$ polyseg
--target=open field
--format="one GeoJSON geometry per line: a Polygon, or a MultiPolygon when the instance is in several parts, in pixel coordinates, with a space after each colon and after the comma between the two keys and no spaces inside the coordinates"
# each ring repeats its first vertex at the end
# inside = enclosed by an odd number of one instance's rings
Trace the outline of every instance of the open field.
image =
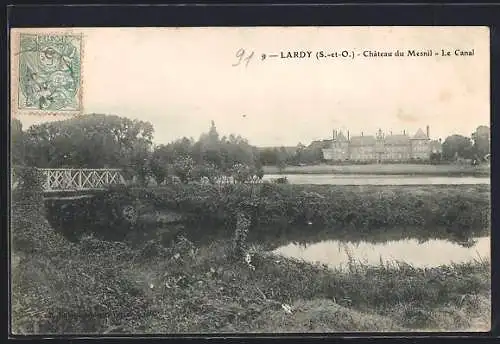
{"type": "Polygon", "coordinates": [[[436,165],[414,164],[379,164],[357,165],[333,165],[321,164],[323,165],[299,166],[288,166],[280,172],[279,168],[275,166],[264,166],[264,173],[267,174],[354,174],[370,174],[393,175],[437,175],[444,176],[471,175],[486,176],[490,174],[490,167],[486,165],[475,166],[465,165],[436,165]]]}
{"type": "MultiPolygon", "coordinates": [[[[382,261],[376,266],[364,265],[352,257],[348,271],[337,271],[321,266],[273,255],[260,246],[251,245],[247,251],[249,259],[234,255],[231,231],[225,239],[198,245],[182,237],[165,247],[154,237],[131,246],[124,242],[104,241],[87,234],[77,242],[70,242],[55,231],[47,221],[40,198],[35,196],[24,199],[14,198],[12,226],[15,267],[12,272],[13,333],[143,333],[248,332],[304,332],[438,330],[445,331],[488,330],[490,321],[490,262],[487,256],[472,262],[428,268],[416,268],[404,263],[382,261]]],[[[403,204],[403,200],[415,202],[420,198],[425,208],[439,206],[438,212],[450,213],[450,223],[469,225],[488,224],[472,210],[487,204],[487,186],[474,186],[465,188],[423,187],[406,189],[367,187],[330,189],[284,185],[270,191],[269,202],[280,205],[279,198],[300,200],[300,190],[314,192],[326,197],[342,195],[345,199],[337,203],[342,208],[347,200],[354,205],[360,194],[365,201],[365,214],[383,211],[374,207],[376,197],[401,198],[395,204],[403,204]]],[[[179,204],[181,211],[207,209],[197,221],[208,215],[212,206],[229,205],[226,209],[232,208],[242,194],[235,192],[236,200],[208,196],[216,192],[208,188],[202,193],[193,193],[201,187],[182,185],[174,188],[151,188],[158,207],[166,207],[172,202],[179,204]]],[[[355,220],[353,229],[362,229],[365,223],[355,220]]],[[[393,221],[400,222],[409,215],[400,213],[393,221]]]]}

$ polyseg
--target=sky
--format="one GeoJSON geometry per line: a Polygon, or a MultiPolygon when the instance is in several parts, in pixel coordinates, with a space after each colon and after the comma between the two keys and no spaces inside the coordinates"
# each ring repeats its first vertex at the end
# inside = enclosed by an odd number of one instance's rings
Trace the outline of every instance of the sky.
{"type": "MultiPolygon", "coordinates": [[[[307,144],[314,140],[331,138],[333,129],[349,130],[351,135],[374,134],[379,128],[386,132],[401,133],[405,130],[412,134],[429,124],[431,138],[444,138],[451,134],[470,135],[478,125],[490,125],[489,32],[485,27],[349,27],[261,27],[257,28],[72,28],[73,32],[84,34],[83,81],[83,102],[86,113],[107,113],[151,122],[155,129],[155,143],[164,144],[184,136],[196,138],[208,130],[212,119],[221,135],[238,134],[258,146],[295,146],[299,142],[307,144]],[[352,51],[392,51],[396,49],[439,50],[474,49],[474,56],[452,56],[333,59],[284,59],[277,57],[261,60],[261,55],[293,51],[352,51]],[[245,67],[245,61],[233,66],[238,60],[236,54],[239,49],[245,49],[245,57],[254,54],[245,67]]],[[[19,115],[24,127],[64,117],[19,115]]]]}

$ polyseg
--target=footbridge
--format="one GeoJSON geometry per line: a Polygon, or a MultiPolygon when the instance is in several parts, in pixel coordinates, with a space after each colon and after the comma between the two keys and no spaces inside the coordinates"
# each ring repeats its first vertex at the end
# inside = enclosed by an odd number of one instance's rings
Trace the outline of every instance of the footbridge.
{"type": "MultiPolygon", "coordinates": [[[[127,192],[121,193],[118,201],[113,199],[113,192],[109,187],[117,185],[128,185],[121,169],[104,168],[100,169],[78,168],[36,168],[40,177],[43,191],[43,199],[49,203],[52,209],[70,206],[78,204],[85,207],[89,206],[92,212],[96,212],[109,210],[113,215],[114,220],[118,219],[127,221],[127,223],[135,223],[138,216],[138,212],[136,202],[134,197],[130,198],[127,192]]],[[[11,184],[13,190],[19,186],[20,180],[17,176],[14,168],[11,175],[11,184]]],[[[105,215],[95,215],[94,218],[98,218],[107,219],[105,215]]],[[[74,209],[81,209],[77,207],[74,209]]]]}
{"type": "MultiPolygon", "coordinates": [[[[114,185],[124,185],[126,182],[120,169],[114,169],[106,168],[100,169],[78,168],[37,168],[41,175],[44,198],[49,198],[53,197],[62,198],[78,198],[91,196],[94,191],[104,190],[108,187],[114,185]]],[[[19,182],[14,169],[12,171],[12,188],[15,189],[19,182]]]]}
{"type": "Polygon", "coordinates": [[[120,169],[93,169],[79,168],[81,169],[65,168],[54,169],[46,168],[38,169],[42,173],[44,197],[46,199],[76,199],[80,198],[93,197],[96,191],[104,190],[108,187],[114,185],[126,185],[125,180],[120,169]]]}
{"type": "Polygon", "coordinates": [[[125,180],[120,169],[68,169],[64,168],[60,169],[52,169],[44,168],[39,170],[43,175],[44,180],[43,185],[44,192],[64,192],[92,190],[104,190],[107,186],[119,184],[125,184],[125,180]]]}

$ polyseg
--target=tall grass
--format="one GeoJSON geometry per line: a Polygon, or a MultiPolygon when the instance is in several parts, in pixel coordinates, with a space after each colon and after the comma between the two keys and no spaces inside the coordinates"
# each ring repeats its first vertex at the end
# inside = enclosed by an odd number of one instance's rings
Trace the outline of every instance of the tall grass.
{"type": "MultiPolygon", "coordinates": [[[[91,236],[84,237],[77,243],[70,242],[56,232],[45,219],[42,211],[35,211],[37,196],[18,198],[12,209],[13,253],[21,258],[12,273],[12,327],[15,334],[79,333],[139,333],[258,332],[290,331],[294,332],[331,331],[435,329],[458,330],[470,327],[488,327],[489,311],[490,273],[489,261],[484,260],[425,269],[417,268],[405,263],[391,264],[384,262],[377,266],[362,264],[351,257],[349,271],[336,270],[274,255],[257,246],[238,245],[246,251],[244,256],[233,259],[235,238],[198,247],[181,236],[168,248],[154,240],[132,247],[124,243],[99,240],[91,236]]],[[[155,189],[153,195],[161,206],[176,204],[181,209],[197,209],[204,216],[210,215],[202,206],[222,204],[218,197],[233,197],[228,195],[213,197],[211,188],[200,192],[188,187],[183,190],[155,189]]],[[[301,189],[283,188],[273,197],[291,200],[301,189]]],[[[252,203],[240,204],[241,196],[236,192],[237,210],[254,209],[252,203]]],[[[240,220],[243,236],[247,227],[245,221],[240,220]]],[[[223,219],[229,213],[230,208],[222,208],[223,219]]],[[[340,191],[346,198],[355,196],[349,192],[340,191]]],[[[466,201],[475,197],[464,195],[466,201]]],[[[476,196],[479,203],[485,200],[476,196]]],[[[444,194],[441,199],[450,199],[444,194]]]]}
{"type": "MultiPolygon", "coordinates": [[[[489,264],[486,260],[422,270],[403,263],[374,266],[365,265],[352,259],[349,271],[332,270],[325,267],[269,254],[258,247],[247,249],[252,263],[231,259],[233,249],[230,241],[215,242],[207,246],[197,247],[179,242],[166,249],[154,241],[133,249],[121,243],[107,242],[88,237],[75,245],[68,243],[66,251],[58,247],[36,253],[23,253],[24,258],[13,273],[13,327],[15,333],[171,333],[203,332],[320,331],[390,330],[444,327],[449,330],[461,329],[472,324],[475,316],[485,322],[487,309],[482,303],[489,293],[489,264]],[[424,314],[440,314],[426,319],[424,314]],[[460,314],[456,322],[449,319],[460,314]],[[446,313],[451,306],[453,313],[446,313]]],[[[37,231],[51,228],[32,227],[37,231]]]]}

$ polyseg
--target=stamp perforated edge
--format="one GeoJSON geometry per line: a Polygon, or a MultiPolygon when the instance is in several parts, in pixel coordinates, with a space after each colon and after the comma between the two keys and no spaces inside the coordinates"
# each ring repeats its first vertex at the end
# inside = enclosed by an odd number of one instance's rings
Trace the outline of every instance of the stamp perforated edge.
{"type": "Polygon", "coordinates": [[[10,107],[11,117],[15,118],[20,115],[43,116],[59,116],[63,117],[80,115],[84,113],[84,84],[84,74],[85,40],[85,33],[81,31],[70,28],[28,28],[18,29],[12,28],[10,31],[10,107]],[[62,35],[72,35],[81,37],[80,46],[80,81],[78,94],[79,102],[79,110],[48,111],[44,110],[27,110],[19,109],[18,105],[19,71],[19,60],[20,38],[21,34],[39,34],[62,35]]]}

